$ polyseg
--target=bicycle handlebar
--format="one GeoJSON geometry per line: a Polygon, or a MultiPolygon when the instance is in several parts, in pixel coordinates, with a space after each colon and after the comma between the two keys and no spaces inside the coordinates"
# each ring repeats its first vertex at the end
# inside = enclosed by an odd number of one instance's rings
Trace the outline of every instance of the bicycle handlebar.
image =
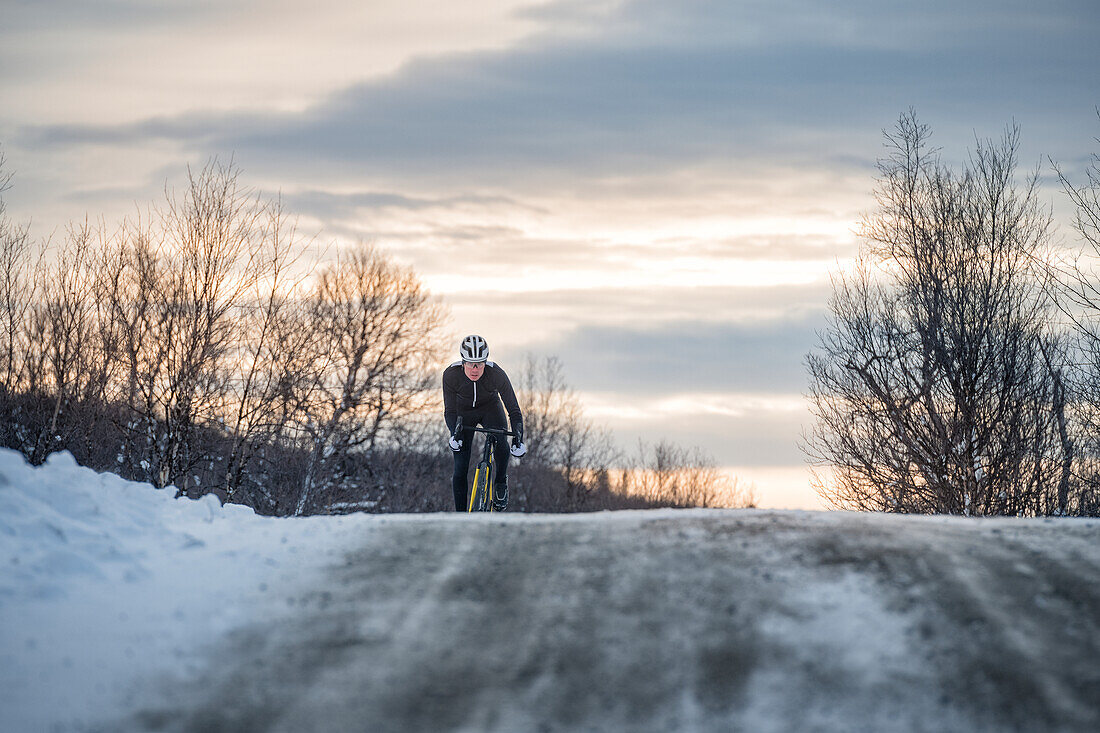
{"type": "MultiPolygon", "coordinates": [[[[476,432],[488,433],[501,435],[516,436],[516,433],[512,431],[493,428],[487,428],[475,426],[464,429],[466,429],[476,432]]],[[[458,417],[453,435],[458,435],[464,428],[462,417],[458,417]]]]}

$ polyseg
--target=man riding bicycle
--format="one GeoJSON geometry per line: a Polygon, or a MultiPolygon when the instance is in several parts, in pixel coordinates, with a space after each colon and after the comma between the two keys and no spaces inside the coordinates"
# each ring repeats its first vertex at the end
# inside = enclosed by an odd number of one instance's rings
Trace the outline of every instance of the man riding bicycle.
{"type": "Polygon", "coordinates": [[[456,511],[464,511],[467,505],[468,475],[474,426],[507,430],[505,407],[513,435],[510,449],[501,441],[495,446],[494,457],[497,467],[494,497],[494,510],[503,512],[507,503],[507,473],[509,454],[521,458],[527,450],[523,440],[523,418],[514,390],[507,375],[500,366],[488,360],[489,351],[485,339],[477,335],[469,335],[460,344],[460,360],[447,367],[443,374],[444,417],[451,437],[449,442],[454,458],[454,470],[452,482],[456,511]],[[458,417],[462,417],[462,430],[456,433],[458,417]]]}

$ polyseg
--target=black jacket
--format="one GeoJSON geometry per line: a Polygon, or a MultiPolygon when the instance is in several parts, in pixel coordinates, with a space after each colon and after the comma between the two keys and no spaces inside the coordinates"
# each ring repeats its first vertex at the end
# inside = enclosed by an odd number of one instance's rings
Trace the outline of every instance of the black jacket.
{"type": "Polygon", "coordinates": [[[489,360],[481,377],[475,382],[470,380],[465,374],[461,361],[452,364],[444,370],[442,382],[444,402],[444,415],[450,434],[454,432],[458,416],[463,416],[465,424],[470,422],[466,419],[483,415],[487,409],[502,402],[507,411],[511,429],[518,432],[522,431],[522,414],[513,388],[504,370],[493,362],[489,360]]]}

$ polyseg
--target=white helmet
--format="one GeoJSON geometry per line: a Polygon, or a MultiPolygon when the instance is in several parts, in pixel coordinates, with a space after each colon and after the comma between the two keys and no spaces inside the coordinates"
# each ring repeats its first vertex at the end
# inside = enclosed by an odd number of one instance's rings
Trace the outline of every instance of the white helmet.
{"type": "Polygon", "coordinates": [[[462,340],[460,347],[460,355],[462,360],[466,362],[483,362],[487,361],[489,355],[489,351],[487,343],[481,336],[475,335],[469,335],[462,340]]]}

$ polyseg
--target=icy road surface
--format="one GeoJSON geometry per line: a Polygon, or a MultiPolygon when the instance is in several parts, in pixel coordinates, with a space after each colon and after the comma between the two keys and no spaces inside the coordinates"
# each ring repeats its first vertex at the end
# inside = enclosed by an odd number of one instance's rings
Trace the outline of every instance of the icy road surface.
{"type": "Polygon", "coordinates": [[[661,511],[569,517],[481,516],[365,517],[359,546],[295,602],[295,614],[241,628],[218,643],[206,670],[187,681],[175,676],[148,694],[135,713],[110,727],[158,731],[727,731],[1100,731],[1100,522],[1087,520],[974,520],[845,514],[748,511],[661,511]]]}
{"type": "Polygon", "coordinates": [[[35,469],[10,450],[0,450],[0,733],[173,732],[524,731],[1089,731],[1100,731],[1100,519],[985,520],[836,513],[703,510],[605,513],[579,516],[451,515],[269,518],[207,496],[197,501],[84,468],[62,452],[35,469]]]}

